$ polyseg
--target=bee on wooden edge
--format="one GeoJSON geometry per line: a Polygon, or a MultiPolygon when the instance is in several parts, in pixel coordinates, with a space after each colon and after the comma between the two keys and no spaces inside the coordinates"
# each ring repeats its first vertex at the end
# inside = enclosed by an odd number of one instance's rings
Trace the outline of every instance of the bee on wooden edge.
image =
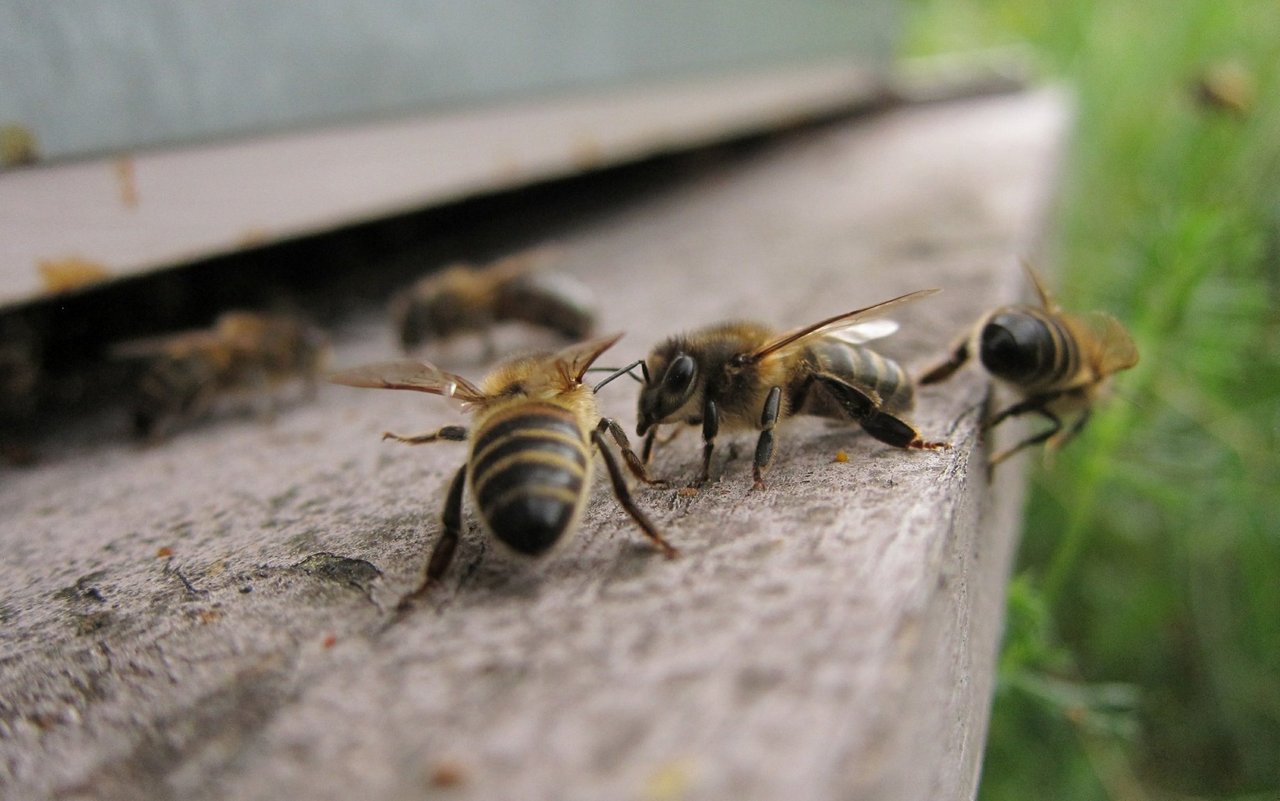
{"type": "Polygon", "coordinates": [[[1046,455],[1060,448],[1082,431],[1112,375],[1137,365],[1140,356],[1128,331],[1112,316],[1098,311],[1082,315],[1063,312],[1029,264],[1024,266],[1039,299],[1039,306],[1023,304],[1002,306],[986,314],[953,347],[950,357],[924,374],[918,382],[923,385],[938,383],[950,377],[976,353],[983,367],[997,379],[1023,398],[991,416],[984,426],[989,429],[1011,417],[1034,413],[1049,421],[1050,427],[993,456],[989,463],[992,468],[1026,447],[1045,442],[1046,455]],[[1062,418],[1071,416],[1075,418],[1068,427],[1062,418]]]}
{"type": "Polygon", "coordinates": [[[788,417],[801,414],[853,421],[878,440],[900,448],[936,450],[949,447],[948,443],[925,440],[901,415],[914,405],[914,386],[902,366],[861,344],[893,333],[899,327],[891,320],[869,319],[939,291],[934,289],[915,292],[779,334],[766,325],[750,322],[723,323],[667,339],[652,350],[647,357],[607,377],[598,387],[639,366],[644,378],[638,404],[637,434],[645,437],[642,461],[649,462],[659,426],[667,424],[701,426],[704,445],[701,474],[687,489],[693,492],[708,481],[715,441],[721,430],[759,430],[753,465],[753,489],[761,489],[774,452],[776,424],[788,417]]]}
{"type": "Polygon", "coordinates": [[[645,483],[652,483],[618,423],[600,414],[593,388],[581,382],[590,365],[620,338],[621,334],[580,343],[551,354],[534,355],[503,362],[477,384],[425,362],[403,360],[372,364],[330,375],[330,382],[356,387],[413,390],[455,399],[476,416],[472,428],[453,425],[409,437],[387,432],[382,437],[411,445],[447,440],[468,443],[468,455],[449,485],[442,516],[442,531],[431,553],[422,584],[400,602],[405,609],[440,580],[452,560],[461,533],[464,486],[470,486],[472,502],[487,533],[517,553],[531,557],[543,556],[576,529],[591,488],[594,450],[602,457],[618,502],[650,541],[669,559],[678,554],[634,502],[605,436],[613,438],[631,472],[645,483]]]}

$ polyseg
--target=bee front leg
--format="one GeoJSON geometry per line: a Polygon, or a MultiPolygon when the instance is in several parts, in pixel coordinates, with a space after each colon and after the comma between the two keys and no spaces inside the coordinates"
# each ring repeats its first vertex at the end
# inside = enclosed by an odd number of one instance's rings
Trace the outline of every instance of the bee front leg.
{"type": "Polygon", "coordinates": [[[450,485],[442,516],[442,531],[440,537],[430,555],[422,583],[411,593],[403,597],[397,605],[397,610],[404,611],[411,608],[415,602],[425,596],[440,579],[452,561],[459,540],[462,524],[462,502],[466,473],[465,464],[456,473],[450,485]]]}
{"type": "Polygon", "coordinates": [[[645,465],[651,464],[653,452],[656,445],[666,446],[672,442],[685,430],[685,426],[681,425],[674,425],[668,435],[662,438],[658,438],[657,433],[657,425],[646,434],[642,451],[640,458],[645,465]]]}
{"type": "Polygon", "coordinates": [[[923,385],[937,383],[947,379],[966,363],[970,356],[970,337],[966,335],[954,348],[948,360],[932,368],[919,378],[917,383],[923,385]]]}
{"type": "Polygon", "coordinates": [[[712,456],[714,449],[714,441],[718,433],[719,422],[717,406],[713,400],[708,399],[705,403],[702,424],[704,441],[702,467],[699,478],[685,488],[688,493],[696,493],[709,479],[712,456]]]}
{"type": "Polygon", "coordinates": [[[641,456],[641,461],[645,466],[651,463],[657,432],[657,427],[656,425],[649,430],[644,439],[641,456]]]}
{"type": "Polygon", "coordinates": [[[412,445],[434,442],[439,440],[454,441],[466,441],[468,434],[468,429],[463,426],[450,425],[436,430],[414,435],[400,435],[390,432],[383,432],[382,440],[391,440],[412,445]]]}
{"type": "Polygon", "coordinates": [[[600,428],[592,431],[592,438],[605,463],[615,495],[620,504],[642,531],[668,559],[675,558],[679,552],[663,538],[655,526],[634,503],[619,466],[608,448],[608,444],[600,428]]]}
{"type": "Polygon", "coordinates": [[[762,431],[758,439],[753,466],[753,489],[762,491],[765,487],[763,475],[771,461],[774,448],[774,436],[773,431],[780,413],[781,388],[775,386],[770,390],[763,408],[761,420],[762,431]]]}
{"type": "Polygon", "coordinates": [[[596,430],[602,434],[607,432],[618,446],[629,469],[636,477],[647,485],[666,487],[667,481],[653,479],[648,475],[645,463],[632,449],[629,440],[621,427],[612,418],[602,418],[598,425],[596,430]]]}

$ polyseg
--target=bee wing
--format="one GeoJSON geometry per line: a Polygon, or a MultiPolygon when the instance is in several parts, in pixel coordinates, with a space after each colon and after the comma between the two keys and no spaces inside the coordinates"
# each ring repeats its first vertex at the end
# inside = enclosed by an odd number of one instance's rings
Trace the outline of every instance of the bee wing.
{"type": "Polygon", "coordinates": [[[847,344],[861,344],[889,336],[896,332],[900,326],[896,321],[888,319],[879,319],[877,320],[869,320],[853,323],[844,328],[835,328],[824,333],[823,336],[836,339],[847,344]]]}
{"type": "Polygon", "coordinates": [[[1101,377],[1134,367],[1139,362],[1139,356],[1135,343],[1125,327],[1112,315],[1102,312],[1092,312],[1084,315],[1063,315],[1083,335],[1077,334],[1077,339],[1085,343],[1092,354],[1095,369],[1101,377]]]}
{"type": "MultiPolygon", "coordinates": [[[[880,315],[891,309],[942,291],[936,288],[917,291],[896,297],[889,300],[822,320],[816,323],[787,332],[768,342],[747,356],[749,361],[758,361],[768,355],[785,347],[796,345],[806,340],[840,332],[860,326],[868,318],[880,315]]],[[[885,331],[861,340],[866,341],[887,335],[897,328],[897,324],[890,321],[883,321],[893,325],[893,330],[886,330],[883,325],[874,326],[869,330],[872,335],[879,331],[885,331]]]]}
{"type": "Polygon", "coordinates": [[[619,340],[624,334],[618,333],[611,335],[582,342],[568,347],[556,353],[553,358],[566,379],[575,383],[580,383],[584,374],[594,361],[605,351],[619,340]]]}
{"type": "Polygon", "coordinates": [[[331,383],[357,387],[413,390],[457,399],[466,403],[483,402],[486,398],[484,393],[465,378],[448,372],[428,363],[409,360],[396,360],[365,365],[334,373],[327,377],[331,383]]]}

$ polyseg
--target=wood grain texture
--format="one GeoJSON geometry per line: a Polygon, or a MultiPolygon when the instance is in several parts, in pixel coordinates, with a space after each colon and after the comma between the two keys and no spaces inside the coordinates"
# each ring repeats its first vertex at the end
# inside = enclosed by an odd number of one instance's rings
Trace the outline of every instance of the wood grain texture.
{"type": "MultiPolygon", "coordinates": [[[[750,492],[752,438],[722,442],[710,485],[694,498],[642,488],[636,500],[683,552],[674,562],[654,553],[599,482],[578,536],[538,564],[508,558],[483,538],[471,510],[455,564],[430,606],[391,626],[395,599],[415,585],[436,534],[444,490],[465,449],[449,443],[411,447],[378,441],[381,430],[422,430],[461,420],[447,400],[332,386],[268,426],[231,417],[208,422],[155,449],[54,443],[39,468],[4,473],[0,496],[0,796],[7,798],[738,799],[971,798],[983,747],[1006,578],[1023,494],[1019,464],[1004,465],[989,486],[976,423],[989,390],[977,371],[969,370],[922,393],[912,419],[927,437],[951,439],[949,452],[903,452],[879,444],[854,427],[802,419],[781,427],[769,488],[750,492]]],[[[741,315],[788,327],[928,285],[947,290],[896,315],[903,327],[882,349],[918,372],[986,307],[1021,294],[1017,258],[1033,248],[1067,116],[1060,95],[1039,93],[899,110],[794,136],[697,181],[646,197],[564,235],[565,265],[605,297],[602,328],[629,332],[606,359],[621,364],[674,330],[741,315]]],[[[373,317],[338,332],[338,367],[391,355],[385,322],[373,317]]],[[[657,474],[684,480],[697,474],[698,437],[690,431],[659,453],[657,474]]],[[[602,394],[606,410],[633,426],[633,385],[618,381],[602,394]]]]}

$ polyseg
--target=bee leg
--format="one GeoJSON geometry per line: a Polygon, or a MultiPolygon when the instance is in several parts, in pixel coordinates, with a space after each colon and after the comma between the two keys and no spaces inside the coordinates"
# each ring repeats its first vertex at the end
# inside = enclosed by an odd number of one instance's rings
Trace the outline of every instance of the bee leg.
{"type": "Polygon", "coordinates": [[[1088,422],[1092,413],[1090,409],[1085,409],[1069,429],[1063,430],[1046,442],[1046,448],[1056,450],[1061,448],[1079,434],[1088,422]]]}
{"type": "Polygon", "coordinates": [[[643,449],[641,455],[641,460],[647,465],[651,463],[654,447],[658,444],[665,446],[677,439],[686,428],[682,425],[674,425],[667,436],[660,438],[657,437],[657,426],[651,429],[646,436],[643,449]]]}
{"type": "Polygon", "coordinates": [[[824,374],[815,376],[848,414],[869,434],[882,442],[896,447],[934,450],[949,448],[949,443],[923,440],[917,430],[903,419],[883,410],[862,390],[835,376],[824,374]]]}
{"type": "MultiPolygon", "coordinates": [[[[1045,408],[1031,408],[1023,411],[1034,411],[1042,415],[1052,423],[1052,427],[1023,441],[1012,447],[992,457],[988,464],[988,469],[991,469],[1027,447],[1041,443],[1056,437],[1062,430],[1063,426],[1059,417],[1045,408]]],[[[1066,433],[1068,438],[1073,435],[1076,428],[1066,433]]]]}
{"type": "Polygon", "coordinates": [[[651,463],[657,432],[657,426],[653,426],[645,436],[640,459],[645,466],[651,463]]]}
{"type": "Polygon", "coordinates": [[[687,486],[686,490],[690,492],[697,492],[709,479],[712,456],[714,449],[714,441],[718,433],[719,422],[718,417],[718,410],[714,401],[709,399],[705,402],[704,413],[702,423],[704,439],[702,468],[699,478],[687,486]]]}
{"type": "Polygon", "coordinates": [[[970,339],[967,335],[954,349],[948,360],[932,368],[919,378],[917,383],[923,385],[937,383],[947,379],[959,369],[969,358],[970,339]]]}
{"type": "Polygon", "coordinates": [[[1047,414],[1045,409],[1048,404],[1066,394],[1069,390],[1036,395],[1025,399],[1002,410],[988,420],[984,425],[984,429],[992,428],[1008,418],[1032,412],[1047,414]]]}
{"type": "Polygon", "coordinates": [[[469,434],[467,428],[463,426],[450,425],[436,430],[414,435],[400,435],[390,432],[384,432],[382,437],[384,441],[388,439],[411,445],[422,444],[441,440],[465,442],[469,434]]]}
{"type": "Polygon", "coordinates": [[[763,408],[761,420],[762,429],[757,444],[753,466],[753,489],[762,491],[765,487],[763,475],[771,461],[774,447],[774,435],[773,431],[780,414],[780,408],[781,388],[776,386],[770,390],[763,408]]]}
{"type": "Polygon", "coordinates": [[[614,493],[620,504],[636,523],[642,531],[668,559],[675,558],[679,552],[663,538],[654,525],[635,504],[625,482],[622,472],[612,454],[601,430],[598,428],[592,431],[592,439],[604,460],[611,482],[614,493]]]}
{"type": "Polygon", "coordinates": [[[646,484],[656,486],[666,486],[667,482],[650,478],[644,463],[635,453],[623,429],[612,418],[602,418],[596,429],[602,434],[608,433],[620,449],[626,464],[631,473],[646,484]]]}
{"type": "Polygon", "coordinates": [[[397,605],[397,610],[404,611],[411,608],[415,602],[425,596],[439,580],[451,562],[459,540],[462,523],[462,500],[466,474],[465,464],[456,473],[450,485],[442,516],[442,531],[440,537],[430,555],[422,583],[411,593],[403,597],[397,605]]]}

